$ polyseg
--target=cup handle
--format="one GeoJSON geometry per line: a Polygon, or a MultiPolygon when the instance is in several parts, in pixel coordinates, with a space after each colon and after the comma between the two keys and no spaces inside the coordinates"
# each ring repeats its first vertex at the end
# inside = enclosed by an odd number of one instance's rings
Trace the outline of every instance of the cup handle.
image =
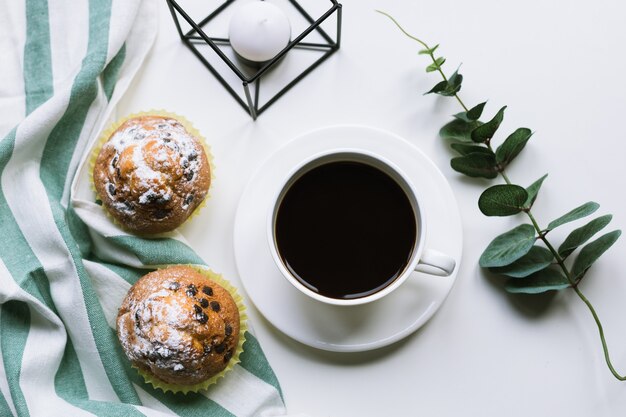
{"type": "Polygon", "coordinates": [[[415,268],[415,271],[426,273],[432,275],[443,276],[447,276],[451,275],[455,268],[456,262],[454,259],[447,255],[438,251],[430,249],[423,249],[419,262],[415,268]]]}

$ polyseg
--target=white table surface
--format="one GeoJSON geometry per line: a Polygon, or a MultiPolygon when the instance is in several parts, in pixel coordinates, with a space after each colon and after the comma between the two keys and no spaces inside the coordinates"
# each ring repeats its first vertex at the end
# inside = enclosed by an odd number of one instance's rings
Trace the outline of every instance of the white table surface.
{"type": "MultiPolygon", "coordinates": [[[[432,158],[448,179],[459,203],[464,228],[464,252],[458,280],[445,304],[427,325],[404,341],[380,350],[356,354],[339,354],[320,351],[296,343],[273,328],[248,301],[252,325],[281,383],[290,413],[304,412],[313,416],[475,416],[617,416],[626,413],[626,382],[615,381],[605,365],[596,327],[588,311],[572,291],[561,292],[548,304],[524,297],[507,297],[498,280],[485,275],[477,265],[479,255],[492,238],[519,223],[523,218],[486,218],[479,212],[476,202],[487,181],[470,181],[449,169],[450,152],[436,132],[459,108],[455,100],[421,95],[439,80],[436,75],[423,72],[428,60],[417,54],[418,47],[373,10],[380,7],[396,16],[407,29],[432,44],[440,43],[449,73],[460,64],[465,81],[460,95],[469,106],[488,99],[487,114],[493,114],[501,105],[509,105],[501,132],[509,132],[520,126],[530,127],[536,133],[509,171],[511,179],[525,186],[549,171],[534,211],[542,225],[588,199],[601,203],[600,214],[614,213],[613,228],[626,228],[626,199],[623,191],[625,140],[623,121],[626,113],[625,84],[626,3],[618,1],[541,1],[507,2],[492,0],[459,1],[345,0],[342,48],[254,122],[180,42],[164,1],[160,1],[160,32],[151,55],[119,107],[118,115],[159,107],[185,115],[206,135],[214,153],[217,172],[211,200],[196,220],[181,230],[199,254],[215,269],[239,285],[233,250],[233,223],[239,197],[252,172],[279,147],[304,131],[335,124],[354,123],[385,129],[405,137],[432,158]]],[[[615,366],[626,374],[625,279],[624,237],[592,269],[581,286],[602,317],[615,366]]],[[[553,233],[562,238],[567,229],[553,233]]]]}

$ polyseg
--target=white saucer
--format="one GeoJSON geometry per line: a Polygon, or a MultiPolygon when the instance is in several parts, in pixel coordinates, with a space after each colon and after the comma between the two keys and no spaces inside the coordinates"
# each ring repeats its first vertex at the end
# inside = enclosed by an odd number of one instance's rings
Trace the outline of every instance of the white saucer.
{"type": "Polygon", "coordinates": [[[291,141],[272,155],[252,177],[242,194],[236,216],[234,231],[234,249],[237,266],[244,288],[251,300],[268,321],[285,334],[302,343],[323,350],[347,352],[365,351],[386,346],[407,336],[424,324],[440,307],[453,286],[462,255],[462,226],[455,198],[445,178],[431,160],[418,149],[402,138],[386,131],[358,126],[338,126],[312,131],[291,141]],[[375,153],[396,164],[412,181],[418,192],[418,198],[425,214],[427,234],[425,247],[435,249],[455,258],[457,267],[451,276],[441,277],[416,272],[398,289],[386,297],[368,304],[348,307],[327,305],[311,299],[292,286],[280,273],[271,256],[266,231],[268,212],[281,182],[293,167],[314,154],[336,148],[359,148],[375,153]]]}

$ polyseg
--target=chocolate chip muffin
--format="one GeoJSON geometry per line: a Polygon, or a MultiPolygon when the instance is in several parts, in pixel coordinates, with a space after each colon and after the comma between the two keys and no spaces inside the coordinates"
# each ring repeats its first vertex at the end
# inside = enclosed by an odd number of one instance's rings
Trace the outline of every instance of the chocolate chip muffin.
{"type": "Polygon", "coordinates": [[[119,311],[117,319],[117,333],[124,351],[134,366],[140,370],[168,384],[187,386],[201,383],[224,370],[233,356],[239,342],[240,319],[238,307],[230,293],[220,285],[191,267],[185,266],[174,266],[152,272],[140,278],[130,289],[119,311]]]}
{"type": "Polygon", "coordinates": [[[206,196],[210,185],[211,175],[208,159],[200,142],[177,119],[161,116],[139,116],[128,120],[115,130],[98,154],[93,171],[93,180],[98,195],[107,211],[127,230],[140,234],[152,234],[170,231],[182,224],[191,214],[206,196]]]}

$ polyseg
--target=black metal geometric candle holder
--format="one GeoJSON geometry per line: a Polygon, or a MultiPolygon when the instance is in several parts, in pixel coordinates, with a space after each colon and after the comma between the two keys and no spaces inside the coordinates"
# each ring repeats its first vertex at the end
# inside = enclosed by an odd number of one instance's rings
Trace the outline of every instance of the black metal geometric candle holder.
{"type": "Polygon", "coordinates": [[[252,74],[246,75],[222,50],[218,45],[230,45],[229,39],[221,37],[213,37],[206,34],[204,27],[237,0],[227,0],[200,21],[196,22],[189,15],[175,0],[166,0],[182,42],[186,45],[246,111],[255,119],[273,103],[340,48],[342,13],[341,4],[334,0],[330,0],[331,7],[316,20],[295,0],[288,0],[297,11],[310,25],[301,33],[290,41],[288,45],[272,59],[262,65],[252,74]],[[320,57],[302,71],[259,107],[259,93],[263,78],[291,49],[303,49],[323,52],[320,57]],[[235,86],[231,85],[225,78],[202,54],[195,45],[202,44],[208,45],[235,75],[241,82],[244,91],[245,101],[235,92],[235,86]],[[335,13],[337,23],[336,36],[334,40],[320,25],[335,13]],[[306,42],[302,40],[315,30],[324,42],[306,42]],[[184,34],[179,20],[179,16],[191,26],[190,30],[184,34]],[[254,95],[250,90],[250,85],[254,85],[254,95]]]}

